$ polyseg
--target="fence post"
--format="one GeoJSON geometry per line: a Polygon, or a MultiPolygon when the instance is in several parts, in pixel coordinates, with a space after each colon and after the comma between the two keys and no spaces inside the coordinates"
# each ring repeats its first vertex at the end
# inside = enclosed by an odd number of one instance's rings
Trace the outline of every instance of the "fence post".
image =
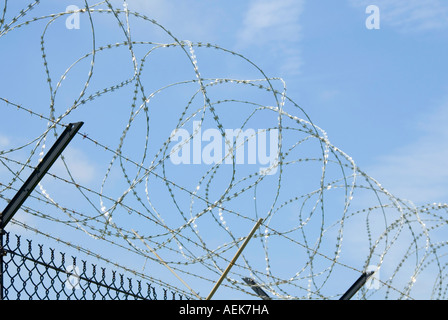
{"type": "Polygon", "coordinates": [[[5,251],[3,247],[3,239],[5,227],[41,180],[79,130],[83,123],[82,121],[77,123],[70,123],[32,173],[19,190],[0,214],[0,300],[4,300],[4,259],[5,251]]]}
{"type": "Polygon", "coordinates": [[[3,237],[4,233],[3,222],[3,215],[1,211],[0,213],[0,301],[5,299],[4,298],[4,283],[3,279],[4,267],[3,269],[5,250],[4,252],[3,243],[3,237]]]}
{"type": "Polygon", "coordinates": [[[371,272],[363,272],[362,274],[352,286],[345,292],[343,296],[341,296],[339,300],[350,300],[356,293],[367,281],[374,273],[374,271],[369,271],[371,272]]]}
{"type": "Polygon", "coordinates": [[[29,177],[4,210],[3,209],[2,216],[1,226],[3,230],[15,213],[19,210],[21,206],[47,172],[75,135],[83,124],[83,122],[76,123],[70,123],[51,148],[29,177]]]}
{"type": "Polygon", "coordinates": [[[245,240],[241,246],[238,250],[234,257],[231,261],[228,266],[222,274],[220,278],[217,282],[208,296],[206,300],[210,300],[228,273],[235,263],[239,256],[242,252],[252,237],[263,221],[264,220],[260,218],[255,225],[248,236],[247,236],[245,240]]]}
{"type": "Polygon", "coordinates": [[[264,300],[271,300],[271,299],[264,290],[262,290],[260,286],[251,278],[247,277],[243,277],[242,279],[246,282],[258,296],[264,300]]]}

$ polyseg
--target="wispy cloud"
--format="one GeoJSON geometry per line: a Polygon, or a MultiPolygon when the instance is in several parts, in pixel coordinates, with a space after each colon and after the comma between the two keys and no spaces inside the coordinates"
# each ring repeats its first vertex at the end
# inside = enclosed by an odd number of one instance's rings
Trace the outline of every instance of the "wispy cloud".
{"type": "Polygon", "coordinates": [[[376,5],[379,7],[381,14],[381,25],[385,25],[403,32],[409,32],[435,30],[437,29],[448,28],[448,2],[444,0],[374,0],[349,0],[351,4],[357,7],[366,7],[372,4],[376,5]]]}
{"type": "Polygon", "coordinates": [[[304,8],[305,0],[280,0],[276,1],[262,0],[254,0],[250,4],[243,21],[243,26],[241,31],[238,36],[238,48],[244,48],[250,46],[259,46],[270,51],[271,54],[277,55],[281,55],[280,59],[284,62],[281,64],[282,72],[297,73],[302,63],[297,46],[301,39],[301,32],[300,17],[304,8]]]}
{"type": "MultiPolygon", "coordinates": [[[[83,184],[87,184],[93,182],[97,178],[95,165],[82,150],[71,147],[67,147],[67,148],[64,152],[63,156],[72,176],[78,183],[83,184]]],[[[61,159],[58,159],[54,165],[54,173],[57,175],[68,179],[66,169],[61,159]]]]}
{"type": "Polygon", "coordinates": [[[439,108],[431,114],[425,117],[419,125],[417,129],[422,130],[422,136],[414,142],[400,148],[391,154],[380,157],[378,164],[368,170],[369,174],[373,176],[395,195],[418,203],[439,202],[448,202],[448,168],[447,164],[448,154],[448,128],[445,123],[448,123],[448,101],[439,108]]]}
{"type": "Polygon", "coordinates": [[[222,33],[218,32],[220,27],[224,23],[226,16],[221,13],[220,6],[213,2],[188,2],[180,0],[164,1],[166,0],[153,0],[149,1],[145,0],[127,0],[128,8],[132,11],[136,11],[149,17],[154,19],[165,27],[181,40],[186,40],[208,42],[213,42],[220,41],[222,37],[222,33]]]}
{"type": "Polygon", "coordinates": [[[303,5],[304,1],[282,0],[276,1],[256,0],[251,2],[244,20],[244,28],[240,35],[241,39],[249,44],[265,43],[275,39],[296,41],[299,35],[301,30],[298,19],[303,10],[303,5]]]}
{"type": "Polygon", "coordinates": [[[4,148],[8,146],[10,142],[9,138],[0,134],[0,148],[4,148]]]}

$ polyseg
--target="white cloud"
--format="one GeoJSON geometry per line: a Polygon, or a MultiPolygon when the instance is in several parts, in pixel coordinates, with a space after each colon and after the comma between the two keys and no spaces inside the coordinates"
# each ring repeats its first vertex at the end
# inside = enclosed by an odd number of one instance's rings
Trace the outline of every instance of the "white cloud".
{"type": "Polygon", "coordinates": [[[281,68],[283,72],[296,73],[300,67],[302,63],[300,56],[300,52],[297,47],[301,39],[301,26],[299,20],[304,8],[305,0],[280,0],[276,1],[262,0],[254,0],[250,4],[243,21],[243,27],[238,36],[237,48],[243,48],[251,46],[261,46],[275,55],[281,55],[280,60],[284,60],[281,64],[281,68]]]}
{"type": "Polygon", "coordinates": [[[10,144],[10,141],[8,137],[1,135],[0,136],[0,148],[4,148],[9,146],[8,145],[10,144]]]}
{"type": "Polygon", "coordinates": [[[397,196],[410,200],[416,203],[448,202],[448,168],[447,164],[448,154],[448,125],[448,102],[424,119],[423,118],[417,129],[423,132],[422,136],[414,142],[404,146],[389,155],[381,156],[377,165],[366,171],[372,176],[379,181],[391,192],[397,196]]]}
{"type": "MultiPolygon", "coordinates": [[[[72,176],[77,183],[82,184],[87,184],[91,182],[95,181],[96,175],[96,170],[95,166],[85,153],[81,150],[71,147],[67,147],[63,154],[63,156],[72,176]]],[[[54,173],[59,176],[66,178],[68,177],[67,171],[61,159],[58,159],[54,165],[54,173]]]]}
{"type": "MultiPolygon", "coordinates": [[[[179,39],[214,43],[227,47],[234,45],[233,49],[247,56],[247,53],[241,51],[246,49],[253,50],[263,50],[263,55],[260,59],[268,57],[276,61],[277,71],[283,74],[293,75],[297,74],[302,64],[301,52],[298,48],[301,38],[301,27],[299,19],[304,9],[305,0],[280,0],[276,1],[264,0],[250,0],[246,12],[234,8],[230,2],[217,3],[208,1],[187,2],[179,0],[175,1],[162,1],[130,0],[126,2],[130,10],[139,12],[153,18],[169,30],[179,39]]],[[[237,8],[246,7],[239,2],[237,8]]]]}
{"type": "Polygon", "coordinates": [[[379,7],[381,15],[381,25],[389,26],[402,32],[408,32],[434,30],[448,27],[448,2],[444,0],[374,0],[350,0],[351,4],[357,7],[366,7],[369,5],[373,4],[379,7]]]}
{"type": "Polygon", "coordinates": [[[140,12],[148,15],[152,18],[156,18],[156,20],[159,18],[164,19],[168,17],[174,8],[170,2],[161,0],[153,0],[149,1],[143,0],[135,0],[131,1],[127,1],[128,7],[130,10],[140,12]]]}
{"type": "Polygon", "coordinates": [[[150,18],[155,20],[173,33],[178,39],[183,40],[210,42],[214,42],[223,35],[218,32],[220,24],[222,24],[226,17],[220,14],[219,6],[216,6],[216,3],[208,1],[190,2],[179,0],[175,1],[155,0],[148,1],[146,0],[133,0],[127,1],[129,9],[146,15],[150,18]]]}
{"type": "MultiPolygon", "coordinates": [[[[35,227],[38,226],[36,217],[30,213],[25,211],[21,209],[20,208],[14,216],[13,215],[13,220],[19,221],[20,222],[26,225],[30,225],[35,227]]],[[[11,220],[7,227],[7,231],[10,233],[18,234],[19,235],[23,233],[24,231],[23,227],[19,225],[15,224],[11,220]]]]}
{"type": "Polygon", "coordinates": [[[277,1],[257,0],[251,3],[244,19],[244,28],[240,35],[240,40],[245,42],[250,45],[259,43],[266,44],[273,40],[280,40],[297,41],[300,34],[301,28],[298,20],[303,10],[304,1],[282,0],[277,1]]]}
{"type": "Polygon", "coordinates": [[[324,101],[328,101],[332,100],[337,97],[340,93],[340,91],[336,89],[329,89],[321,92],[319,98],[324,101]]]}

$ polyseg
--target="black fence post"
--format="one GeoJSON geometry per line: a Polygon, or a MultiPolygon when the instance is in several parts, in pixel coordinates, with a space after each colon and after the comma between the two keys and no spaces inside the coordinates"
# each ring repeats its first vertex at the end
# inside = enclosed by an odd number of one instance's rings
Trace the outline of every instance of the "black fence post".
{"type": "Polygon", "coordinates": [[[45,156],[19,190],[0,215],[0,300],[4,300],[4,257],[6,253],[3,247],[3,239],[5,227],[24,202],[47,172],[82,126],[84,122],[80,122],[76,123],[70,123],[45,156]]]}
{"type": "Polygon", "coordinates": [[[264,290],[262,290],[260,286],[251,278],[247,277],[243,277],[242,279],[246,282],[258,296],[264,300],[271,300],[271,299],[264,290]]]}
{"type": "Polygon", "coordinates": [[[3,211],[2,214],[1,227],[2,231],[37,185],[70,142],[83,124],[83,122],[76,123],[70,123],[35,169],[3,211]]]}
{"type": "Polygon", "coordinates": [[[2,216],[3,218],[2,212],[0,212],[0,301],[5,299],[4,298],[4,284],[3,280],[4,266],[3,268],[4,260],[4,256],[6,253],[3,247],[3,242],[4,228],[2,227],[3,223],[3,221],[2,216]]]}
{"type": "Polygon", "coordinates": [[[369,271],[371,272],[363,272],[362,274],[357,280],[344,294],[339,300],[350,300],[356,293],[367,281],[375,272],[373,271],[369,271]]]}

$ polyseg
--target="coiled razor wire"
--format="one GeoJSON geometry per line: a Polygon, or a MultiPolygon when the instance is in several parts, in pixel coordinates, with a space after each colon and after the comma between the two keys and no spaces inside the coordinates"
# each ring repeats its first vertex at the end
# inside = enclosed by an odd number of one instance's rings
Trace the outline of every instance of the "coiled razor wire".
{"type": "Polygon", "coordinates": [[[18,128],[26,120],[35,136],[20,137],[0,151],[1,173],[0,196],[6,205],[28,174],[68,123],[82,120],[86,123],[75,143],[88,151],[89,156],[103,172],[101,182],[79,179],[79,164],[62,156],[63,170],[50,172],[22,208],[32,221],[14,219],[12,224],[35,232],[126,270],[130,268],[117,253],[144,258],[143,270],[131,266],[137,276],[173,287],[189,296],[180,285],[161,277],[161,262],[134,236],[133,229],[192,287],[211,288],[223,271],[255,222],[262,217],[263,223],[222,285],[228,293],[237,290],[246,296],[254,293],[241,278],[250,276],[274,299],[333,299],[341,295],[361,272],[374,268],[378,275],[357,296],[361,299],[447,299],[446,245],[447,203],[420,205],[396,197],[356,165],[353,159],[330,142],[325,131],[312,122],[302,107],[286,94],[286,85],[281,78],[268,77],[255,63],[238,53],[213,44],[180,40],[156,20],[134,11],[124,2],[102,1],[94,4],[84,1],[84,7],[57,13],[31,15],[41,6],[37,0],[16,11],[17,2],[3,0],[1,5],[0,34],[1,51],[17,52],[22,49],[10,39],[21,39],[41,53],[31,61],[41,66],[39,77],[46,80],[47,92],[34,93],[30,103],[22,94],[32,90],[19,83],[13,86],[18,94],[0,88],[2,114],[13,115],[18,128]],[[66,64],[51,51],[67,38],[59,33],[68,17],[81,16],[89,48],[77,43],[76,48],[85,52],[66,64]],[[203,163],[194,148],[207,128],[218,134],[225,152],[212,155],[217,161],[203,163]],[[268,135],[277,145],[270,145],[270,163],[238,163],[238,156],[244,153],[246,162],[253,155],[246,151],[254,140],[269,145],[268,135]],[[230,73],[220,64],[234,63],[237,74],[248,73],[255,76],[250,80],[217,75],[230,73]],[[172,159],[192,146],[191,163],[175,164],[172,159]],[[99,243],[115,250],[111,259],[106,252],[94,253],[91,248],[99,243]],[[67,239],[73,230],[78,241],[83,233],[90,240],[82,245],[67,239]],[[227,133],[229,128],[236,129],[234,139],[230,139],[227,133]],[[171,64],[160,66],[160,55],[164,57],[171,64]],[[179,132],[188,132],[187,138],[179,142],[179,132]],[[117,82],[111,74],[117,74],[122,78],[117,82]],[[36,30],[41,33],[36,42],[36,30]]]}

